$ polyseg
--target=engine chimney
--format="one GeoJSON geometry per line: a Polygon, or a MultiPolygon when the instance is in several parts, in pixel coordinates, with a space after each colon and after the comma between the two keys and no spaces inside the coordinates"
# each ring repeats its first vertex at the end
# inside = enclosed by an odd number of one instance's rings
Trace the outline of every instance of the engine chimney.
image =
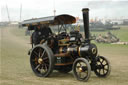
{"type": "Polygon", "coordinates": [[[88,8],[84,8],[83,10],[82,8],[83,16],[84,27],[85,39],[89,42],[90,41],[89,38],[89,9],[88,8]]]}

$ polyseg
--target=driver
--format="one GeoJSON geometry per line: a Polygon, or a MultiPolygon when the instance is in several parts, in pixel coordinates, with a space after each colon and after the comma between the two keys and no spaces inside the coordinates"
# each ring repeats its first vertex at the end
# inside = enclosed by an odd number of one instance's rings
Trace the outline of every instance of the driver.
{"type": "Polygon", "coordinates": [[[35,45],[39,44],[42,39],[47,39],[52,33],[52,32],[48,25],[42,25],[38,24],[34,29],[35,30],[32,35],[31,38],[31,40],[34,44],[35,45]]]}

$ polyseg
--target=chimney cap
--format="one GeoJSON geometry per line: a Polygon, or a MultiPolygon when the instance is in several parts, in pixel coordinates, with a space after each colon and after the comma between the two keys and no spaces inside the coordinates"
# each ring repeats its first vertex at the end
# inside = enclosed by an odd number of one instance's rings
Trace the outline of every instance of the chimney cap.
{"type": "Polygon", "coordinates": [[[82,11],[84,12],[89,11],[89,8],[83,8],[82,11]]]}

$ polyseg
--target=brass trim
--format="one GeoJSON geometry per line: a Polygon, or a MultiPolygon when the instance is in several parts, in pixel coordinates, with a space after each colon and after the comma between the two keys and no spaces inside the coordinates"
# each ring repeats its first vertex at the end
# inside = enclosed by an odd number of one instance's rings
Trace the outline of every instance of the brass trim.
{"type": "Polygon", "coordinates": [[[78,55],[81,56],[80,54],[80,50],[81,46],[79,46],[78,49],[78,55]]]}
{"type": "Polygon", "coordinates": [[[59,46],[69,46],[71,44],[59,44],[59,46]]]}
{"type": "Polygon", "coordinates": [[[43,60],[42,58],[39,58],[38,61],[39,64],[42,64],[43,60]]]}
{"type": "Polygon", "coordinates": [[[54,65],[59,66],[61,65],[62,66],[66,65],[73,64],[73,62],[68,62],[70,63],[66,63],[56,64],[54,65]]]}
{"type": "Polygon", "coordinates": [[[83,72],[83,71],[82,67],[79,67],[79,72],[83,72]]]}
{"type": "Polygon", "coordinates": [[[70,57],[70,54],[68,53],[58,53],[60,54],[56,54],[53,56],[58,57],[70,57]]]}
{"type": "Polygon", "coordinates": [[[92,48],[92,53],[95,54],[96,54],[96,48],[92,48]]]}
{"type": "Polygon", "coordinates": [[[60,47],[59,49],[59,53],[62,53],[63,49],[62,51],[63,47],[60,47]]]}
{"type": "Polygon", "coordinates": [[[40,44],[42,44],[46,41],[44,39],[40,41],[40,44]]]}

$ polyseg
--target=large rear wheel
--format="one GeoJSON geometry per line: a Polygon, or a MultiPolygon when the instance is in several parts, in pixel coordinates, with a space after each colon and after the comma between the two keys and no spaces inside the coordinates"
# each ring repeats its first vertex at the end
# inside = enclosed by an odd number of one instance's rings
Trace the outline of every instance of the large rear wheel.
{"type": "Polygon", "coordinates": [[[37,76],[42,77],[46,77],[50,75],[54,68],[55,60],[52,50],[45,44],[41,45],[38,45],[33,48],[30,56],[30,61],[31,67],[33,71],[37,76]]]}

